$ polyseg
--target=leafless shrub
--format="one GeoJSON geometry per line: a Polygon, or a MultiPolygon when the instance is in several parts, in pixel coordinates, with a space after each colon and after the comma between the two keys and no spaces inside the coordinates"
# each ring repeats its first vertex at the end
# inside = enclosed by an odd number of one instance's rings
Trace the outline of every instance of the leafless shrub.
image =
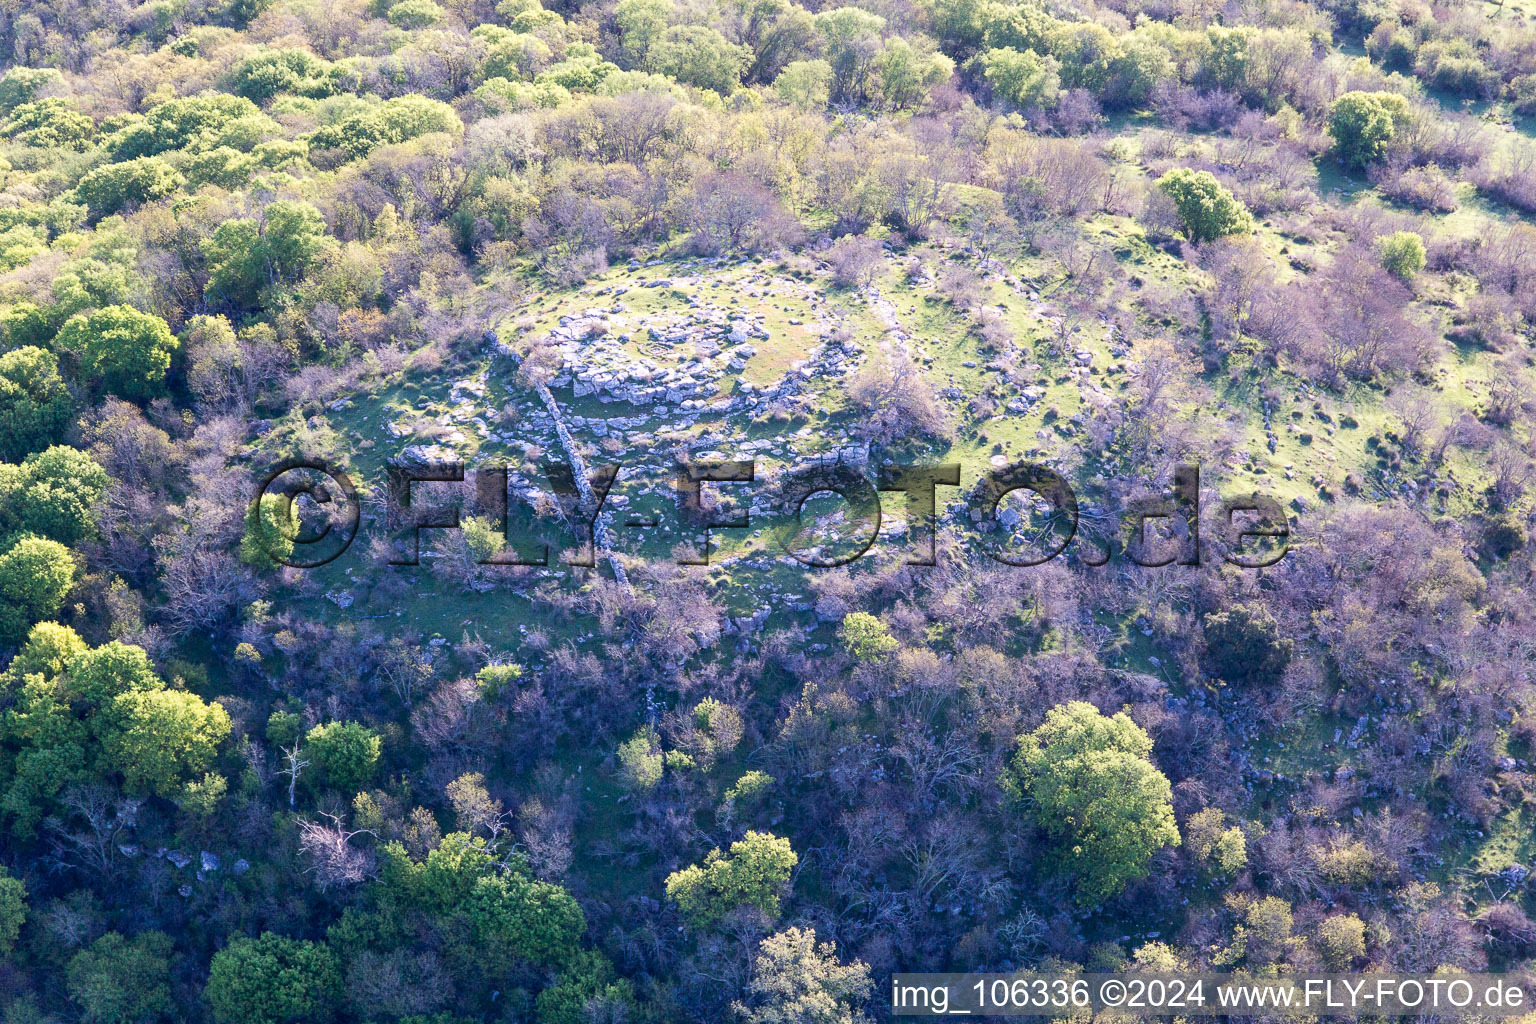
{"type": "Polygon", "coordinates": [[[1212,131],[1228,128],[1237,123],[1245,109],[1238,95],[1218,89],[1203,93],[1191,86],[1170,81],[1159,83],[1152,91],[1151,100],[1153,108],[1163,123],[1181,130],[1212,131]]]}
{"type": "Polygon", "coordinates": [[[1372,168],[1370,178],[1387,198],[1419,210],[1440,213],[1453,212],[1458,206],[1452,180],[1435,164],[1417,167],[1404,167],[1397,163],[1388,163],[1372,168]]]}
{"type": "Polygon", "coordinates": [[[849,387],[849,397],[863,412],[857,431],[864,437],[884,443],[916,435],[942,436],[947,429],[947,417],[937,401],[925,376],[909,357],[903,354],[876,354],[861,368],[849,387]]]}
{"type": "Polygon", "coordinates": [[[840,286],[850,288],[868,286],[883,263],[880,242],[863,235],[847,235],[837,241],[826,253],[826,259],[832,268],[834,281],[840,286]]]}
{"type": "Polygon", "coordinates": [[[690,243],[696,251],[707,254],[738,252],[762,252],[794,240],[800,235],[799,225],[783,208],[771,190],[752,177],[737,172],[708,172],[695,182],[688,207],[691,230],[690,243]]]}
{"type": "Polygon", "coordinates": [[[536,796],[524,802],[517,812],[519,836],[525,852],[536,873],[542,878],[553,880],[564,877],[573,860],[572,837],[572,811],[562,801],[553,806],[536,796]]]}

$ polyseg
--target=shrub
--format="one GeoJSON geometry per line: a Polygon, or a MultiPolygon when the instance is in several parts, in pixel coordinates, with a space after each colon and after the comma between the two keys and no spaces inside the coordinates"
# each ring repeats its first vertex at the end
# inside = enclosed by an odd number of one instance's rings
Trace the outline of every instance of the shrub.
{"type": "Polygon", "coordinates": [[[1209,172],[1180,168],[1166,173],[1158,182],[1158,187],[1172,199],[1187,236],[1192,242],[1203,242],[1230,235],[1247,233],[1253,229],[1252,218],[1244,206],[1209,172]]]}
{"type": "Polygon", "coordinates": [[[1261,603],[1240,603],[1228,610],[1206,615],[1203,621],[1206,649],[1204,664],[1208,673],[1232,683],[1272,685],[1280,680],[1289,664],[1294,644],[1293,640],[1281,637],[1276,620],[1261,603]]]}
{"type": "Polygon", "coordinates": [[[753,770],[745,773],[725,792],[724,798],[734,806],[740,808],[754,804],[765,798],[771,791],[777,780],[773,776],[761,771],[753,770]]]}
{"type": "Polygon", "coordinates": [[[519,663],[486,665],[475,676],[480,687],[482,695],[488,699],[493,699],[509,687],[514,686],[523,674],[523,668],[519,663]]]}
{"type": "Polygon", "coordinates": [[[1209,867],[1215,874],[1231,876],[1247,865],[1246,840],[1240,827],[1228,826],[1226,814],[1217,808],[1208,808],[1190,816],[1184,831],[1185,844],[1196,862],[1209,867]]]}
{"type": "Polygon", "coordinates": [[[1397,170],[1384,170],[1379,174],[1373,168],[1372,179],[1385,197],[1420,210],[1444,213],[1452,212],[1458,208],[1454,183],[1437,165],[1431,165],[1397,170]]]}
{"type": "Polygon", "coordinates": [[[247,507],[239,552],[241,560],[253,566],[268,568],[284,564],[291,557],[300,527],[294,502],[285,494],[265,493],[247,507]]]}
{"type": "Polygon", "coordinates": [[[1409,280],[1424,267],[1426,252],[1422,237],[1415,232],[1399,231],[1376,239],[1376,246],[1383,268],[1400,279],[1409,280]]]}
{"type": "Polygon", "coordinates": [[[900,644],[878,618],[865,612],[852,612],[845,616],[839,628],[839,638],[850,655],[862,662],[881,660],[900,649],[900,644]]]}
{"type": "Polygon", "coordinates": [[[1353,91],[1340,96],[1331,107],[1328,122],[1328,130],[1334,141],[1335,150],[1340,160],[1348,167],[1363,168],[1383,157],[1389,145],[1411,118],[1408,103],[1403,97],[1393,93],[1353,91]]]}
{"type": "Polygon", "coordinates": [[[306,736],[305,754],[328,785],[344,793],[355,793],[373,779],[381,756],[382,740],[378,734],[356,722],[334,722],[315,726],[306,736]]]}
{"type": "Polygon", "coordinates": [[[626,787],[634,791],[643,791],[651,789],[661,781],[663,775],[664,761],[659,742],[654,730],[646,727],[630,739],[620,744],[616,754],[619,766],[620,777],[626,787]]]}
{"type": "Polygon", "coordinates": [[[849,288],[867,286],[882,266],[882,253],[880,243],[873,239],[860,235],[847,235],[837,241],[827,252],[826,257],[832,268],[834,281],[840,286],[849,288]]]}
{"type": "Polygon", "coordinates": [[[1364,923],[1358,916],[1351,914],[1340,914],[1325,919],[1318,925],[1314,938],[1314,944],[1327,970],[1338,972],[1350,970],[1356,960],[1365,954],[1364,923]]]}
{"type": "Polygon", "coordinates": [[[748,831],[743,839],[732,844],[728,856],[716,848],[707,856],[703,865],[692,865],[669,876],[666,881],[666,893],[695,927],[708,927],[739,906],[755,906],[773,919],[779,915],[781,892],[798,860],[788,840],[765,833],[748,831]]]}

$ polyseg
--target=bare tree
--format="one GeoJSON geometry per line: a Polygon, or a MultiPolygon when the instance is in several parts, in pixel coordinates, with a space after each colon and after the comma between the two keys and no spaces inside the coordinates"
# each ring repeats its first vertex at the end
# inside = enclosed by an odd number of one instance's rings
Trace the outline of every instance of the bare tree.
{"type": "Polygon", "coordinates": [[[858,373],[849,388],[849,396],[865,413],[858,430],[867,438],[885,443],[913,435],[941,435],[947,428],[946,417],[923,374],[905,353],[875,356],[858,373]]]}
{"type": "Polygon", "coordinates": [[[1401,424],[1401,442],[1405,450],[1412,454],[1420,454],[1426,433],[1440,418],[1440,409],[1421,391],[1399,390],[1390,400],[1389,407],[1401,424]]]}
{"type": "Polygon", "coordinates": [[[296,786],[303,769],[311,763],[301,757],[302,746],[296,739],[291,746],[283,751],[284,766],[278,770],[278,774],[286,774],[289,778],[288,796],[290,809],[294,808],[296,797],[296,786]]]}
{"type": "Polygon", "coordinates": [[[323,814],[330,824],[301,818],[297,823],[300,831],[300,848],[311,861],[309,870],[314,876],[318,887],[323,891],[335,887],[357,884],[372,876],[376,860],[370,851],[351,845],[351,839],[362,834],[375,835],[371,830],[344,830],[337,815],[323,814]]]}
{"type": "Polygon", "coordinates": [[[467,832],[481,831],[486,835],[491,845],[495,846],[502,834],[506,832],[513,816],[506,811],[501,801],[492,797],[486,788],[484,774],[477,772],[463,774],[448,784],[445,791],[455,811],[458,829],[467,832]]]}
{"type": "Polygon", "coordinates": [[[1490,454],[1489,463],[1494,475],[1494,498],[1502,507],[1509,507],[1523,495],[1536,469],[1528,452],[1513,443],[1505,441],[1497,443],[1490,454]]]}
{"type": "Polygon", "coordinates": [[[46,825],[54,851],[53,857],[58,863],[80,868],[101,876],[109,875],[116,865],[120,843],[127,831],[135,826],[142,800],[117,796],[105,785],[72,785],[63,792],[59,800],[66,813],[65,819],[49,818],[46,825]]]}

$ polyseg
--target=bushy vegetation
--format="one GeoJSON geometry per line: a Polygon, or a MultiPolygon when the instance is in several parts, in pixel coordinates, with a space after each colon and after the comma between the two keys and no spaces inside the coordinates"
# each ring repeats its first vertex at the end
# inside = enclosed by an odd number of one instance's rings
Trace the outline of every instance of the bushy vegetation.
{"type": "Polygon", "coordinates": [[[1028,0],[624,1],[252,0],[114,5],[37,0],[0,17],[0,1018],[9,1021],[421,1024],[880,1021],[892,972],[1092,968],[1521,972],[1536,960],[1529,795],[1535,789],[1532,344],[1536,339],[1536,29],[1524,5],[1059,3],[1028,0]],[[798,561],[768,511],[805,466],[880,498],[878,529],[828,488],[801,503],[798,561]],[[1045,463],[1077,494],[1076,522],[1017,488],[982,515],[978,478],[1045,463]],[[415,483],[410,517],[391,498],[401,467],[465,462],[466,478],[415,483]],[[317,538],[344,536],[354,484],[361,531],[342,557],[296,569],[317,538]],[[1237,564],[1274,539],[1259,513],[1288,517],[1290,554],[1260,569],[1237,564]],[[283,460],[313,468],[257,499],[256,481],[283,460]],[[1165,498],[1179,482],[1198,488],[1198,518],[1165,498]],[[705,466],[753,457],[754,477],[705,466]]]}

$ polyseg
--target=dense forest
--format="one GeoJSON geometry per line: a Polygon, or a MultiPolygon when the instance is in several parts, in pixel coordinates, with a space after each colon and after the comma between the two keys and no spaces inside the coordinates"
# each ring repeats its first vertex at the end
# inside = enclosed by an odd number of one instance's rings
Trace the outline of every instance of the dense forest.
{"type": "Polygon", "coordinates": [[[1523,971],[1536,960],[1536,631],[1530,489],[1536,469],[1536,7],[1527,0],[547,0],[37,0],[0,7],[0,933],[0,1022],[858,1024],[889,1019],[888,978],[897,971],[1523,971]],[[1256,492],[1289,535],[1278,562],[1245,567],[1229,501],[1256,492]],[[826,488],[786,500],[808,464],[880,496],[875,525],[826,488]],[[995,480],[1034,465],[1071,484],[1077,514],[995,480]],[[356,539],[315,567],[292,556],[357,512],[356,539]],[[326,468],[285,491],[257,489],[286,460],[326,468]],[[959,466],[914,485],[899,466],[959,466]]]}

